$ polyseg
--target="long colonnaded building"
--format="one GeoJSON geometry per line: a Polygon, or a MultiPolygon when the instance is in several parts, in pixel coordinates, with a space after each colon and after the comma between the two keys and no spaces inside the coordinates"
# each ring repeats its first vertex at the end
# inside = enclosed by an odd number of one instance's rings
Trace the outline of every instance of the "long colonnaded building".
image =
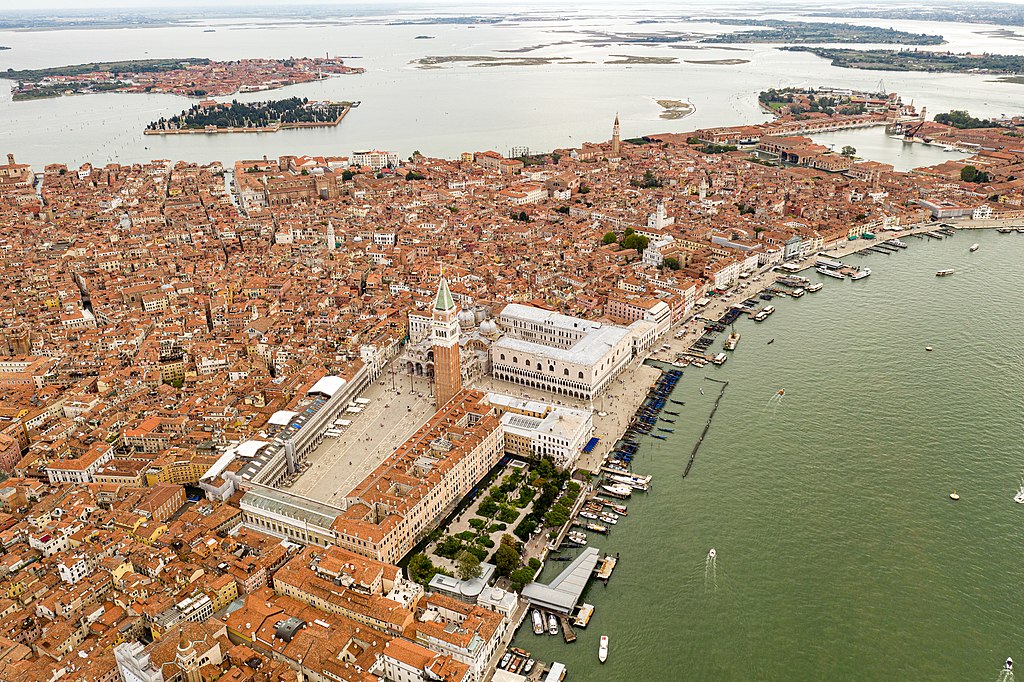
{"type": "Polygon", "coordinates": [[[322,546],[334,544],[361,555],[392,564],[398,563],[449,509],[453,508],[491,468],[499,462],[504,453],[504,434],[497,412],[482,391],[462,390],[349,493],[341,508],[272,488],[253,486],[247,490],[240,503],[244,523],[258,530],[295,541],[322,546]]]}

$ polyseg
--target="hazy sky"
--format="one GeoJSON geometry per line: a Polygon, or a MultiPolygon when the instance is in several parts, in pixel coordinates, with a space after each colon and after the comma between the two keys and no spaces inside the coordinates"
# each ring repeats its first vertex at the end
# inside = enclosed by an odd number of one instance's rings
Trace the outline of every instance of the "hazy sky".
{"type": "MultiPolygon", "coordinates": [[[[426,9],[447,10],[462,5],[477,7],[488,5],[513,11],[522,7],[522,2],[511,0],[389,0],[380,3],[373,0],[283,0],[276,3],[272,0],[0,0],[0,14],[4,10],[40,10],[73,9],[79,12],[95,9],[130,9],[144,14],[146,9],[185,9],[195,7],[210,7],[215,8],[277,6],[282,7],[315,5],[345,7],[415,6],[426,9]]],[[[681,0],[657,0],[653,5],[653,10],[665,7],[690,7],[697,10],[711,6],[763,6],[772,4],[765,0],[681,0]]],[[[561,0],[567,6],[579,5],[583,6],[637,4],[652,6],[651,0],[585,0],[578,2],[571,0],[561,0]]],[[[795,5],[835,5],[827,0],[783,0],[781,4],[791,7],[795,5]]],[[[863,0],[857,5],[874,4],[908,5],[913,3],[906,0],[889,3],[884,0],[863,0]]],[[[1024,4],[1024,0],[996,0],[1007,4],[1024,4]]],[[[961,3],[954,0],[945,0],[938,5],[956,5],[961,3]]]]}

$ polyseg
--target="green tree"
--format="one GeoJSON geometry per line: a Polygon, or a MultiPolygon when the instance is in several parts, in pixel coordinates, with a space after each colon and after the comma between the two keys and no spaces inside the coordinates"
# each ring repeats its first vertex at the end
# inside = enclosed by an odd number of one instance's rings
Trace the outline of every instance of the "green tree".
{"type": "Polygon", "coordinates": [[[610,231],[605,233],[602,239],[602,244],[607,245],[617,242],[617,237],[614,232],[610,231]]]}
{"type": "Polygon", "coordinates": [[[632,235],[636,232],[635,231],[632,227],[627,227],[624,232],[624,237],[627,237],[632,235]]]}
{"type": "Polygon", "coordinates": [[[407,569],[409,579],[426,586],[430,581],[440,570],[433,563],[427,555],[423,553],[418,553],[410,559],[407,569]]]}
{"type": "Polygon", "coordinates": [[[680,270],[680,263],[676,258],[672,257],[665,257],[663,263],[665,267],[671,270],[680,270]]]}
{"type": "Polygon", "coordinates": [[[509,576],[514,571],[519,568],[520,562],[519,553],[516,548],[516,541],[511,535],[503,534],[500,545],[496,551],[493,559],[496,567],[496,571],[499,576],[509,576]]]}
{"type": "Polygon", "coordinates": [[[623,247],[627,249],[634,249],[641,252],[647,247],[649,242],[648,238],[641,235],[632,234],[626,237],[625,237],[622,243],[623,247]]]}
{"type": "Polygon", "coordinates": [[[479,577],[483,573],[480,564],[480,559],[474,554],[468,551],[461,551],[456,557],[457,570],[458,576],[461,580],[470,580],[479,577]]]}
{"type": "Polygon", "coordinates": [[[532,581],[534,577],[534,573],[533,569],[527,568],[521,568],[512,572],[510,576],[511,586],[514,591],[521,592],[524,586],[532,581]]]}
{"type": "Polygon", "coordinates": [[[842,146],[841,155],[843,156],[851,158],[856,155],[856,150],[853,146],[849,145],[842,146]]]}
{"type": "Polygon", "coordinates": [[[961,169],[960,176],[962,181],[974,183],[977,179],[978,171],[976,167],[972,165],[966,165],[961,169]]]}

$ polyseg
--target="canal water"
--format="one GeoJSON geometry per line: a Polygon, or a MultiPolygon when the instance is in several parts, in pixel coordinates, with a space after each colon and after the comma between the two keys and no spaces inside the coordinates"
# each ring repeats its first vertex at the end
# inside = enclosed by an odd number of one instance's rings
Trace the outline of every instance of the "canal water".
{"type": "MultiPolygon", "coordinates": [[[[872,268],[871,277],[855,282],[820,277],[825,288],[800,299],[774,299],[777,312],[762,324],[745,319],[734,325],[742,340],[724,367],[686,368],[673,397],[686,402],[667,442],[646,437],[634,470],[655,475],[651,493],[636,493],[628,503],[629,512],[606,538],[591,533],[591,545],[623,557],[608,586],[592,582],[583,599],[597,607],[591,625],[569,646],[560,637],[534,636],[527,618],[515,641],[540,660],[564,662],[575,680],[995,680],[1006,656],[1024,660],[1024,621],[1019,612],[1024,506],[1012,502],[1024,467],[1020,443],[1024,440],[1024,348],[1019,317],[1024,235],[963,230],[945,241],[908,238],[909,248],[895,255],[867,254],[845,257],[846,262],[872,268]],[[681,474],[720,389],[705,376],[730,382],[688,478],[681,474]],[[598,639],[610,635],[610,659],[603,666],[597,661],[598,639]],[[955,267],[952,277],[936,278],[936,269],[955,267]],[[706,557],[716,548],[714,566],[706,557]]],[[[550,561],[541,577],[550,579],[567,565],[550,561]]]]}

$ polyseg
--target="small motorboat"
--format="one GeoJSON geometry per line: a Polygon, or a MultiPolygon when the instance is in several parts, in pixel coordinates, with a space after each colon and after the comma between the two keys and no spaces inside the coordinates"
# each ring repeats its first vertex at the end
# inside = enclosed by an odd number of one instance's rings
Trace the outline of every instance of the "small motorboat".
{"type": "Polygon", "coordinates": [[[925,350],[930,352],[933,351],[933,347],[929,346],[927,346],[926,345],[925,350]]]}
{"type": "Polygon", "coordinates": [[[1008,657],[1005,662],[1004,665],[1004,670],[1011,671],[1012,671],[1013,667],[1013,663],[1012,658],[1008,657]]]}
{"type": "Polygon", "coordinates": [[[558,635],[559,633],[558,623],[556,617],[552,614],[548,614],[548,633],[551,635],[558,635]]]}
{"type": "MultiPolygon", "coordinates": [[[[542,635],[544,632],[544,626],[542,614],[538,609],[533,609],[532,614],[533,628],[535,635],[542,635]]],[[[561,559],[564,557],[553,557],[557,559],[561,559]]]]}
{"type": "Polygon", "coordinates": [[[970,252],[974,252],[978,250],[980,246],[978,243],[975,243],[970,246],[969,250],[970,252]]]}
{"type": "Polygon", "coordinates": [[[960,499],[960,497],[956,491],[955,488],[954,490],[949,496],[951,500],[956,501],[960,499]]]}
{"type": "Polygon", "coordinates": [[[598,656],[600,662],[603,663],[607,660],[608,654],[609,639],[607,635],[602,635],[600,639],[599,651],[598,656]]]}
{"type": "Polygon", "coordinates": [[[712,559],[715,559],[717,554],[715,549],[711,548],[708,553],[708,557],[712,559]]]}
{"type": "Polygon", "coordinates": [[[1014,502],[1020,504],[1024,504],[1024,480],[1023,478],[1020,487],[1014,497],[1014,502]]]}

